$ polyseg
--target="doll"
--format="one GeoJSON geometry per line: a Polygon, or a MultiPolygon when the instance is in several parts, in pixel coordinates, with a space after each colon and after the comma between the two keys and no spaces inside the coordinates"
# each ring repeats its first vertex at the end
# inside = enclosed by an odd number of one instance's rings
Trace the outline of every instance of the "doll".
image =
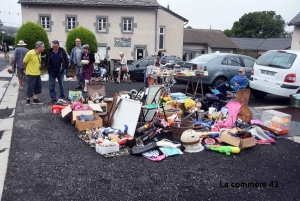
{"type": "Polygon", "coordinates": [[[185,100],[184,103],[185,108],[190,112],[194,112],[198,110],[198,107],[197,109],[195,101],[189,98],[185,100]]]}

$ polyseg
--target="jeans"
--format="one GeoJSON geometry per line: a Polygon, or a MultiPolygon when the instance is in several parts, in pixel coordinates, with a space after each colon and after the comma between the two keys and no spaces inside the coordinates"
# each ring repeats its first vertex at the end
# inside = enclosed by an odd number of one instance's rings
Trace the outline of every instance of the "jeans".
{"type": "Polygon", "coordinates": [[[64,75],[60,73],[55,73],[57,74],[49,74],[49,88],[50,96],[52,100],[57,100],[56,95],[55,87],[56,83],[56,78],[57,78],[60,88],[60,99],[64,99],[65,98],[64,91],[63,79],[64,75]]]}
{"type": "Polygon", "coordinates": [[[84,84],[84,80],[82,80],[82,66],[77,66],[76,64],[76,75],[78,83],[78,85],[83,85],[84,84]]]}
{"type": "Polygon", "coordinates": [[[233,91],[234,87],[230,82],[225,82],[221,84],[216,87],[216,89],[220,91],[220,93],[221,93],[226,97],[227,94],[225,93],[228,91],[233,91]]]}

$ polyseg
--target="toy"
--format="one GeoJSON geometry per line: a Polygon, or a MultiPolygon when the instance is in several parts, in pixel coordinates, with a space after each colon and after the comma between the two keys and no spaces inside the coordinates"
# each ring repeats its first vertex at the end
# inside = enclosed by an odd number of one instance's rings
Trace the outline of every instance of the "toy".
{"type": "Polygon", "coordinates": [[[227,146],[215,145],[205,145],[206,150],[216,151],[222,153],[226,153],[227,156],[230,156],[232,152],[233,153],[240,153],[240,148],[231,146],[227,146]]]}
{"type": "Polygon", "coordinates": [[[55,105],[53,105],[52,108],[52,114],[60,114],[62,109],[63,109],[67,106],[55,105]]]}

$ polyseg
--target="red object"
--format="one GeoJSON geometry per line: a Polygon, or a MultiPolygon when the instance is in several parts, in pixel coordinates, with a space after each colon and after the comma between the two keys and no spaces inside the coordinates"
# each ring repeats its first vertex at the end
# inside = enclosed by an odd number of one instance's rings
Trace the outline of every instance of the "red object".
{"type": "Polygon", "coordinates": [[[121,145],[122,145],[126,144],[127,140],[131,137],[130,136],[126,136],[120,140],[119,143],[121,145]]]}
{"type": "Polygon", "coordinates": [[[285,78],[284,82],[291,83],[297,82],[296,81],[296,74],[292,73],[293,74],[287,74],[285,78]]]}
{"type": "Polygon", "coordinates": [[[254,75],[254,68],[252,68],[252,71],[251,75],[254,75]]]}
{"type": "Polygon", "coordinates": [[[52,108],[52,114],[60,114],[62,109],[63,109],[67,106],[55,105],[53,105],[52,108]]]}

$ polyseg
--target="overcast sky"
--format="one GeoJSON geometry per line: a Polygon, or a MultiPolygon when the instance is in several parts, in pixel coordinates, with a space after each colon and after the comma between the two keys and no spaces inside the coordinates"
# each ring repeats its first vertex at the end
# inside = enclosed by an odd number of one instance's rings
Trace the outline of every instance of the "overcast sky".
{"type": "MultiPolygon", "coordinates": [[[[258,11],[276,11],[276,14],[280,14],[286,22],[290,21],[294,17],[300,12],[300,0],[225,0],[156,0],[162,5],[166,7],[169,3],[171,10],[189,20],[188,25],[194,28],[205,29],[210,29],[208,28],[224,30],[232,28],[233,23],[239,19],[243,14],[258,11]]],[[[20,4],[17,4],[18,0],[0,0],[0,18],[4,23],[4,25],[11,26],[21,26],[21,11],[20,4]],[[9,16],[8,12],[12,13],[9,16]],[[16,14],[19,13],[19,16],[16,14]]],[[[286,30],[292,31],[294,27],[289,27],[287,25],[286,30]]]]}

